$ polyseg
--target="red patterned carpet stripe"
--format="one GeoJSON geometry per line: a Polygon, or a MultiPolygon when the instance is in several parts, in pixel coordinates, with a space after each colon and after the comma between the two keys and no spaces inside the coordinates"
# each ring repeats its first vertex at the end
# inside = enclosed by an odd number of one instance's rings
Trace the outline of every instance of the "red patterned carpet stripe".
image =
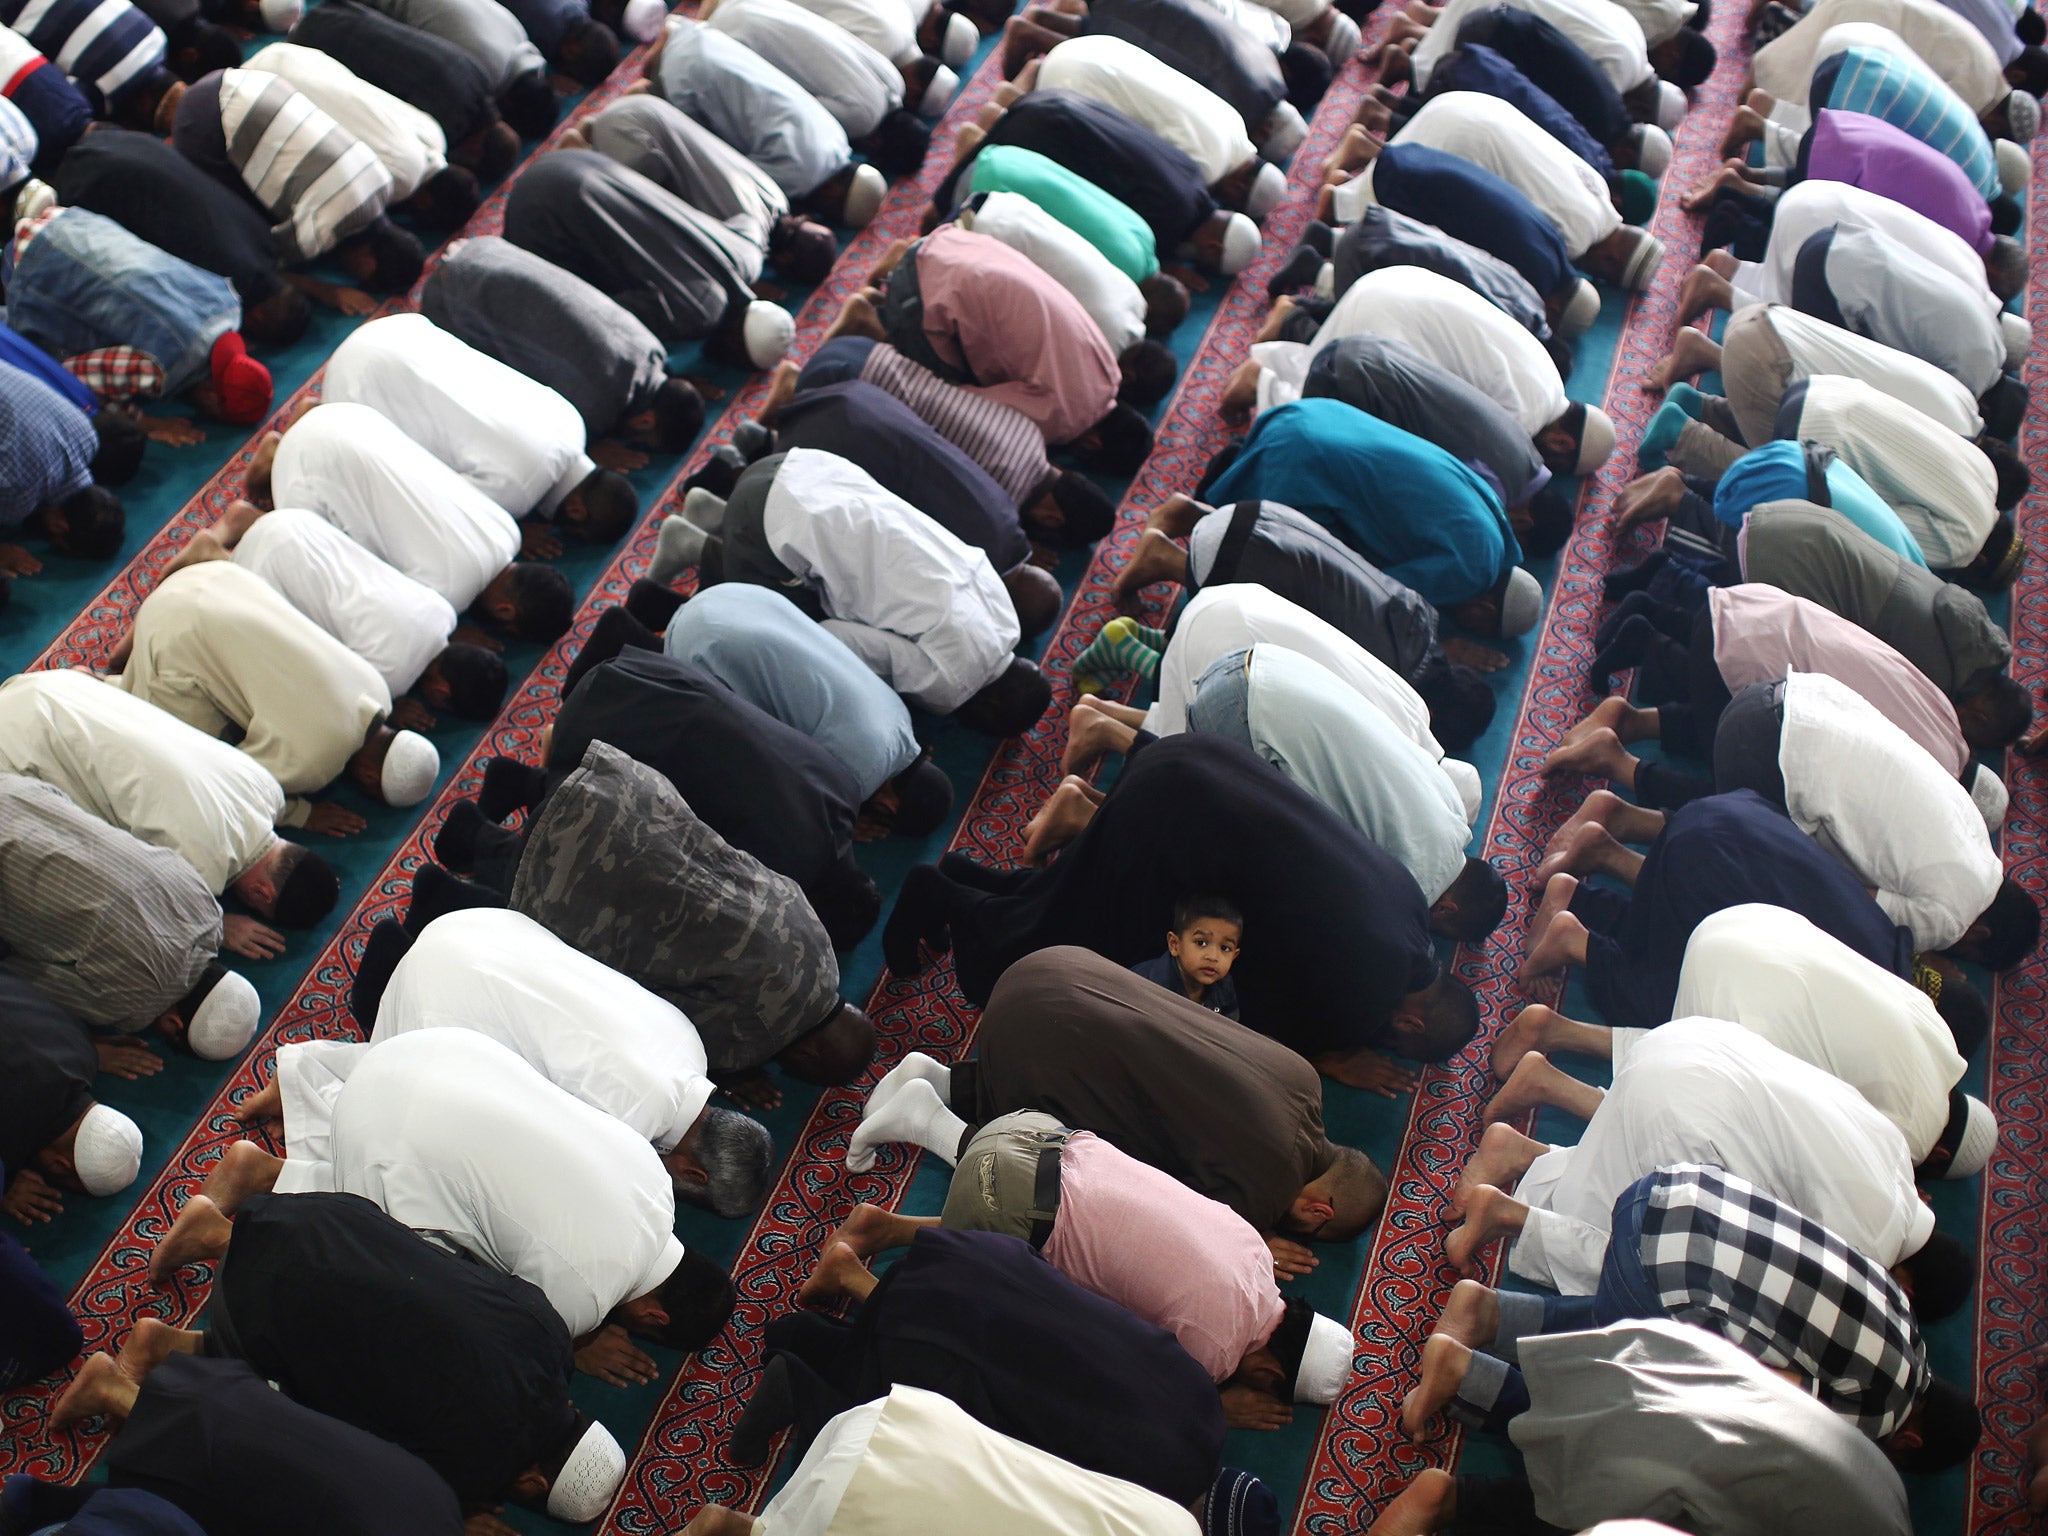
{"type": "MultiPolygon", "coordinates": [[[[355,960],[375,923],[404,912],[413,871],[428,858],[428,847],[450,804],[479,791],[482,760],[497,753],[537,757],[539,732],[555,715],[561,679],[602,608],[617,604],[652,555],[659,518],[676,496],[672,484],[588,593],[573,628],[524,682],[310,969],[291,1002],[277,1013],[89,1270],[69,1300],[85,1332],[84,1352],[114,1347],[143,1315],[181,1323],[196,1315],[205,1301],[204,1283],[157,1292],[146,1279],[147,1255],[225,1148],[243,1133],[232,1108],[266,1081],[278,1046],[300,1040],[358,1037],[346,1000],[355,960]]],[[[44,655],[41,665],[85,665],[104,657],[164,562],[231,499],[250,454],[245,448],[44,655]]],[[[889,241],[910,234],[944,167],[934,162],[917,181],[900,184],[799,315],[795,356],[806,357],[889,241]]],[[[107,1438],[100,1434],[50,1435],[46,1417],[61,1384],[12,1393],[0,1405],[0,1475],[27,1471],[49,1480],[74,1481],[86,1472],[107,1438]]],[[[759,376],[734,396],[677,476],[677,483],[757,407],[767,387],[759,376]]],[[[945,139],[984,102],[996,82],[992,65],[963,89],[940,130],[945,139]]],[[[586,105],[586,114],[614,98],[638,74],[638,51],[586,105]]],[[[495,230],[502,212],[502,189],[468,227],[471,234],[495,230]]],[[[317,376],[300,395],[317,392],[317,376]]]]}

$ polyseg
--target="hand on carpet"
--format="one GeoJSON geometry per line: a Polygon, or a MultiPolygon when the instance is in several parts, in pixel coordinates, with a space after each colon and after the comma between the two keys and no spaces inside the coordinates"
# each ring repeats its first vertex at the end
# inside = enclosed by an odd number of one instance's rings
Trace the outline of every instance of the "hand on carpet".
{"type": "Polygon", "coordinates": [[[22,1224],[47,1223],[63,1211],[60,1192],[33,1169],[25,1169],[15,1175],[0,1198],[0,1208],[22,1224]]]}
{"type": "Polygon", "coordinates": [[[1283,1281],[1300,1278],[1312,1272],[1319,1264],[1319,1258],[1307,1246],[1279,1236],[1268,1236],[1265,1241],[1273,1258],[1276,1280],[1283,1281]]]}
{"type": "Polygon", "coordinates": [[[367,826],[366,819],[336,802],[322,801],[312,805],[304,826],[305,830],[327,836],[339,838],[362,832],[367,826]]]}
{"type": "Polygon", "coordinates": [[[1227,1422],[1231,1428],[1259,1431],[1274,1431],[1286,1427],[1292,1419],[1291,1409],[1269,1394],[1252,1387],[1240,1384],[1224,1387],[1220,1395],[1227,1422]]]}
{"type": "Polygon", "coordinates": [[[98,1071],[130,1081],[157,1074],[163,1070],[164,1062],[140,1042],[123,1038],[95,1040],[98,1071]]]}
{"type": "Polygon", "coordinates": [[[575,1365],[578,1370],[615,1386],[624,1387],[649,1384],[658,1379],[659,1371],[656,1361],[635,1345],[624,1328],[616,1324],[607,1324],[575,1351],[575,1365]]]}
{"type": "Polygon", "coordinates": [[[251,917],[241,914],[229,914],[224,919],[224,949],[239,956],[254,959],[274,958],[283,952],[286,942],[282,934],[251,917]]]}

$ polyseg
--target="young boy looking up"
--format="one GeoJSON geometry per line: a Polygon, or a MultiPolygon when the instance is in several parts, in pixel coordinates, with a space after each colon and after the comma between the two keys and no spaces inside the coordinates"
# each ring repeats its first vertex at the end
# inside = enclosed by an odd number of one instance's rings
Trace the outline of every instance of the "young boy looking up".
{"type": "Polygon", "coordinates": [[[1192,1000],[1230,1019],[1238,1018],[1237,994],[1229,975],[1241,945],[1243,922],[1240,912],[1229,902],[1217,896],[1183,897],[1176,905],[1164,955],[1132,967],[1136,973],[1162,986],[1178,989],[1192,1000]]]}

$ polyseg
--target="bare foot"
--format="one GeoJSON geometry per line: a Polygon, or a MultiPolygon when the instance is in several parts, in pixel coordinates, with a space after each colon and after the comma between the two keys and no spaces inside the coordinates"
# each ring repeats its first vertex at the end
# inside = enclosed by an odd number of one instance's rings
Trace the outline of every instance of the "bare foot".
{"type": "Polygon", "coordinates": [[[1404,1397],[1400,1417],[1403,1432],[1413,1442],[1420,1444],[1427,1440],[1433,1419],[1453,1400],[1471,1364],[1474,1351],[1447,1333],[1433,1333],[1425,1343],[1418,1384],[1404,1397]]]}
{"type": "Polygon", "coordinates": [[[1680,506],[1687,489],[1683,474],[1677,468],[1668,466],[1638,477],[1623,487],[1613,502],[1613,537],[1619,539],[1636,526],[1665,519],[1680,506]]]}
{"type": "Polygon", "coordinates": [[[780,411],[793,399],[801,370],[796,363],[785,361],[777,365],[771,376],[769,388],[756,417],[760,425],[772,427],[780,411]]]}
{"type": "Polygon", "coordinates": [[[1463,1276],[1476,1276],[1481,1254],[1493,1241],[1520,1232],[1527,1208],[1495,1186],[1481,1184],[1474,1187],[1467,1199],[1465,1220],[1446,1237],[1445,1260],[1463,1276]]]}
{"type": "Polygon", "coordinates": [[[1737,109],[1731,118],[1728,129],[1720,148],[1720,157],[1724,160],[1738,156],[1748,145],[1763,136],[1766,119],[1762,112],[1746,104],[1737,109]]]}
{"type": "Polygon", "coordinates": [[[1615,695],[1601,700],[1582,720],[1568,731],[1564,739],[1567,745],[1603,727],[1612,731],[1622,743],[1629,744],[1658,734],[1659,719],[1655,710],[1638,708],[1630,704],[1625,696],[1615,695]]]}
{"type": "Polygon", "coordinates": [[[1234,370],[1227,381],[1224,395],[1219,405],[1219,412],[1226,424],[1236,427],[1246,426],[1251,420],[1256,408],[1259,383],[1265,368],[1257,359],[1248,358],[1234,370]]]}
{"type": "Polygon", "coordinates": [[[1567,872],[1552,876],[1546,883],[1542,900],[1530,923],[1525,961],[1517,979],[1523,986],[1561,970],[1568,961],[1559,951],[1563,943],[1552,943],[1554,931],[1569,920],[1582,938],[1585,930],[1571,916],[1568,909],[1578,886],[1578,880],[1567,872]]]}
{"type": "Polygon", "coordinates": [[[1454,1517],[1456,1508],[1456,1480],[1452,1474],[1440,1468],[1426,1468],[1418,1473],[1408,1486],[1381,1512],[1367,1536],[1429,1536],[1445,1528],[1454,1517]]]}
{"type": "Polygon", "coordinates": [[[139,1318],[116,1356],[116,1364],[125,1376],[140,1385],[172,1352],[198,1356],[202,1351],[205,1336],[202,1332],[178,1328],[152,1316],[139,1318]]]}
{"type": "Polygon", "coordinates": [[[1495,1123],[1482,1133],[1477,1150],[1469,1159],[1447,1204],[1451,1215],[1463,1218],[1475,1191],[1482,1187],[1508,1188],[1515,1184],[1535,1159],[1548,1149],[1544,1144],[1507,1125],[1495,1123]]]}
{"type": "Polygon", "coordinates": [[[282,1102],[281,1083],[274,1077],[266,1087],[241,1102],[236,1111],[238,1118],[249,1124],[262,1124],[282,1120],[282,1102]]]}
{"type": "Polygon", "coordinates": [[[1107,712],[1097,707],[1093,698],[1084,696],[1076,702],[1069,715],[1069,734],[1061,765],[1063,774],[1079,774],[1109,752],[1128,750],[1135,739],[1135,733],[1107,712]]]}
{"type": "MultiPolygon", "coordinates": [[[[1559,914],[1546,931],[1543,942],[1530,948],[1517,981],[1526,991],[1542,979],[1559,974],[1573,964],[1584,964],[1588,931],[1579,919],[1567,911],[1559,914]]],[[[1572,879],[1570,875],[1560,875],[1555,879],[1572,879]]]]}
{"type": "Polygon", "coordinates": [[[1730,250],[1717,249],[1704,254],[1702,264],[1719,276],[1731,282],[1739,269],[1740,263],[1730,250]]]}
{"type": "Polygon", "coordinates": [[[864,291],[850,297],[823,340],[828,341],[843,336],[860,336],[879,341],[887,338],[877,307],[864,291]]]}
{"type": "Polygon", "coordinates": [[[1616,732],[1610,727],[1600,726],[1579,735],[1554,749],[1545,760],[1543,772],[1547,778],[1572,773],[1604,777],[1629,786],[1633,783],[1633,758],[1622,745],[1616,732]]]}
{"type": "Polygon", "coordinates": [[[1581,824],[1562,844],[1548,853],[1535,869],[1535,881],[1546,884],[1551,877],[1560,873],[1581,876],[1601,872],[1614,873],[1615,856],[1629,854],[1605,827],[1597,823],[1581,824]]]}
{"type": "Polygon", "coordinates": [[[1028,823],[1024,862],[1031,867],[1043,867],[1053,853],[1079,835],[1093,818],[1098,803],[1086,793],[1086,787],[1080,779],[1070,775],[1056,788],[1048,802],[1028,823]]]}
{"type": "Polygon", "coordinates": [[[1187,576],[1187,555],[1173,537],[1163,531],[1148,527],[1141,535],[1139,544],[1131,560],[1118,572],[1111,594],[1119,612],[1135,616],[1142,609],[1141,594],[1146,587],[1164,582],[1181,583],[1187,576]]]}
{"type": "Polygon", "coordinates": [[[1348,181],[1377,157],[1383,147],[1383,142],[1365,128],[1354,124],[1347,128],[1339,145],[1326,164],[1322,180],[1325,185],[1336,185],[1348,181]]]}
{"type": "Polygon", "coordinates": [[[1385,84],[1374,86],[1362,100],[1354,116],[1354,123],[1380,139],[1387,137],[1392,123],[1393,105],[1398,98],[1385,84]]]}
{"type": "Polygon", "coordinates": [[[1690,326],[1683,326],[1675,334],[1671,349],[1646,376],[1642,387],[1648,392],[1663,392],[1676,383],[1719,368],[1721,361],[1721,348],[1706,332],[1690,326]]]}
{"type": "Polygon", "coordinates": [[[1490,674],[1506,667],[1510,659],[1507,654],[1464,637],[1450,636],[1442,639],[1441,644],[1446,659],[1454,664],[1465,666],[1483,674],[1490,674]]]}
{"type": "Polygon", "coordinates": [[[1504,1084],[1496,1093],[1484,1111],[1482,1121],[1487,1125],[1516,1119],[1547,1104],[1551,1078],[1562,1075],[1539,1050],[1530,1049],[1524,1052],[1504,1084]]]}
{"type": "Polygon", "coordinates": [[[1545,856],[1555,853],[1568,845],[1579,827],[1588,824],[1606,825],[1617,809],[1628,804],[1623,798],[1609,789],[1598,789],[1589,794],[1572,815],[1549,839],[1545,848],[1545,856]]]}
{"type": "Polygon", "coordinates": [[[899,1229],[913,1219],[899,1216],[871,1203],[863,1202],[858,1204],[828,1239],[825,1246],[828,1250],[835,1245],[847,1247],[859,1259],[867,1259],[902,1241],[899,1229]]]}
{"type": "Polygon", "coordinates": [[[1283,295],[1273,301],[1260,333],[1256,339],[1259,343],[1277,340],[1288,317],[1297,307],[1294,298],[1283,295]]]}
{"type": "Polygon", "coordinates": [[[1688,211],[1698,212],[1707,207],[1721,189],[1732,186],[1742,187],[1749,185],[1734,161],[1730,161],[1717,168],[1713,174],[1686,193],[1682,200],[1682,206],[1688,211]]]}
{"type": "Polygon", "coordinates": [[[1494,1077],[1505,1082],[1510,1078],[1520,1061],[1529,1053],[1552,1050],[1552,1024],[1564,1016],[1546,1004],[1532,1004],[1525,1007],[1509,1022],[1496,1039],[1491,1050],[1489,1064],[1494,1077]]]}
{"type": "Polygon", "coordinates": [[[1175,493],[1164,500],[1148,514],[1145,525],[1146,530],[1156,530],[1173,539],[1187,538],[1205,514],[1212,509],[1183,493],[1175,493]]]}
{"type": "Polygon", "coordinates": [[[846,1242],[835,1242],[827,1245],[816,1266],[800,1287],[796,1300],[798,1307],[827,1306],[854,1294],[860,1278],[869,1275],[858,1253],[846,1242]]]}
{"type": "Polygon", "coordinates": [[[1710,310],[1731,308],[1732,302],[1732,287],[1729,280],[1710,265],[1704,263],[1695,266],[1682,282],[1677,322],[1681,327],[1710,310]]]}
{"type": "Polygon", "coordinates": [[[53,1432],[66,1431],[92,1417],[103,1416],[116,1426],[125,1420],[139,1395],[139,1383],[131,1379],[120,1370],[113,1356],[100,1351],[89,1356],[78,1374],[59,1399],[51,1415],[49,1426],[53,1432]]]}
{"type": "Polygon", "coordinates": [[[232,1224],[209,1196],[200,1193],[189,1200],[151,1255],[148,1270],[150,1281],[159,1287],[167,1287],[172,1276],[184,1265],[214,1260],[224,1254],[232,1238],[232,1224]]]}
{"type": "Polygon", "coordinates": [[[231,1145],[209,1173],[201,1190],[222,1213],[231,1216],[248,1197],[271,1189],[283,1167],[283,1160],[273,1156],[254,1143],[244,1140],[231,1145]]]}
{"type": "Polygon", "coordinates": [[[1498,1331],[1500,1310],[1498,1292],[1477,1281],[1462,1278],[1454,1287],[1433,1333],[1454,1339],[1471,1349],[1482,1349],[1493,1341],[1498,1331]]]}

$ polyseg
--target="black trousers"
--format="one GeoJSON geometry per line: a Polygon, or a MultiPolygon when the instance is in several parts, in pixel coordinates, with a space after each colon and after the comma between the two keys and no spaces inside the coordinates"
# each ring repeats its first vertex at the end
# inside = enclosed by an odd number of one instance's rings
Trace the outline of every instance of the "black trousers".
{"type": "Polygon", "coordinates": [[[1569,1536],[1568,1532],[1543,1521],[1536,1515],[1531,1485],[1526,1478],[1461,1475],[1456,1478],[1456,1513],[1448,1530],[1455,1536],[1569,1536]]]}

